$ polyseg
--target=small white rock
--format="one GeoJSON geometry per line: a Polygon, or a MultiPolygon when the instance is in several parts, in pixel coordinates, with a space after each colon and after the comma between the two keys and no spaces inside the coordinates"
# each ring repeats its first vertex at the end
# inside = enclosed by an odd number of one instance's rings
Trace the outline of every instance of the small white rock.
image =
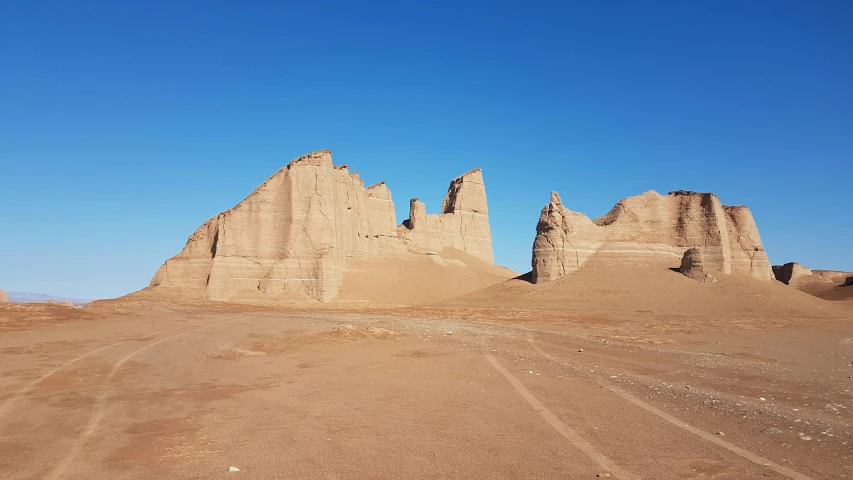
{"type": "Polygon", "coordinates": [[[582,352],[585,351],[581,348],[582,349],[578,349],[578,352],[582,352]]]}
{"type": "Polygon", "coordinates": [[[240,469],[234,466],[230,466],[229,468],[229,472],[239,472],[240,470],[240,469]]]}
{"type": "Polygon", "coordinates": [[[766,401],[766,398],[762,397],[760,397],[759,400],[762,401],[766,401]]]}
{"type": "Polygon", "coordinates": [[[446,333],[446,335],[453,335],[453,331],[452,330],[448,330],[446,333]]]}

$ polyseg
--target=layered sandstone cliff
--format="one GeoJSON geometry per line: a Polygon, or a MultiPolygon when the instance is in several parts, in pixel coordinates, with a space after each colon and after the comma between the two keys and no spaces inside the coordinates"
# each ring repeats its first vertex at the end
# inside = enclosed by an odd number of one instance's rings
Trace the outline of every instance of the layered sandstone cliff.
{"type": "Polygon", "coordinates": [[[491,244],[482,174],[478,170],[457,178],[451,185],[443,214],[414,219],[406,230],[404,239],[399,238],[391,192],[383,181],[366,189],[362,180],[345,165],[334,166],[330,150],[321,150],[308,154],[293,161],[273,175],[236,206],[208,220],[190,236],[184,249],[160,268],[151,281],[150,287],[166,288],[193,296],[219,300],[244,301],[266,297],[273,298],[293,293],[306,294],[320,301],[327,301],[337,296],[348,258],[377,256],[394,249],[404,249],[407,243],[439,251],[445,247],[453,247],[492,263],[491,244]]]}
{"type": "Polygon", "coordinates": [[[453,247],[491,264],[494,260],[485,188],[481,169],[476,169],[458,177],[451,182],[442,204],[441,214],[427,214],[425,204],[418,199],[412,199],[410,203],[410,216],[398,230],[399,235],[406,244],[416,248],[439,253],[444,247],[453,247]]]}
{"type": "Polygon", "coordinates": [[[566,208],[556,192],[552,193],[550,203],[542,210],[534,243],[532,265],[532,279],[534,283],[546,282],[576,271],[593,255],[605,257],[616,263],[643,263],[669,258],[676,264],[690,247],[701,247],[702,268],[728,274],[742,274],[769,281],[772,277],[771,267],[764,250],[753,218],[748,208],[723,206],[714,194],[679,191],[664,195],[649,191],[640,195],[622,200],[607,214],[594,220],[566,208]]]}

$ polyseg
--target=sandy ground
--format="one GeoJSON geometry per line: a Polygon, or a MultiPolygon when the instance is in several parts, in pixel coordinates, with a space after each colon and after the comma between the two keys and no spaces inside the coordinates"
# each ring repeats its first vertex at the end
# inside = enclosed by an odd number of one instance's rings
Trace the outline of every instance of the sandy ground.
{"type": "Polygon", "coordinates": [[[850,318],[750,317],[749,322],[734,316],[709,317],[601,309],[589,312],[453,305],[389,309],[304,311],[228,306],[172,307],[142,302],[121,309],[7,305],[0,312],[0,477],[14,479],[423,478],[824,479],[853,478],[853,330],[850,318]]]}

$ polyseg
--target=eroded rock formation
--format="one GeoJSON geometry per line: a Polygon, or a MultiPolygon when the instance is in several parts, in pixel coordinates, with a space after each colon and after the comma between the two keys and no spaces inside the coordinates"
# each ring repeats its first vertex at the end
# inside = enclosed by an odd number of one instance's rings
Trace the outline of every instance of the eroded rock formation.
{"type": "Polygon", "coordinates": [[[712,284],[718,280],[713,276],[712,271],[721,272],[723,268],[723,260],[721,256],[713,254],[712,258],[706,258],[704,247],[692,247],[686,250],[682,258],[679,270],[682,274],[694,280],[712,284]]]}
{"type": "Polygon", "coordinates": [[[813,276],[813,271],[797,262],[790,262],[783,265],[776,265],[772,266],[772,269],[775,279],[787,285],[797,284],[812,280],[813,276]]]}
{"type": "Polygon", "coordinates": [[[781,282],[798,288],[806,286],[809,284],[822,283],[841,286],[846,286],[853,277],[849,277],[851,272],[832,270],[811,269],[797,262],[790,262],[783,265],[774,265],[772,269],[776,280],[781,282]]]}
{"type": "Polygon", "coordinates": [[[446,247],[453,247],[492,263],[492,252],[484,185],[479,168],[452,181],[441,215],[426,215],[425,210],[409,221],[409,227],[397,227],[391,192],[383,181],[366,189],[362,180],[345,165],[334,166],[330,150],[321,150],[308,154],[293,161],[273,175],[236,206],[208,220],[192,234],[181,252],[164,263],[151,281],[150,287],[168,288],[192,295],[216,300],[251,301],[252,297],[302,293],[324,302],[336,297],[348,257],[380,255],[384,250],[405,248],[405,244],[438,251],[446,247]],[[398,238],[398,230],[404,232],[404,239],[398,238]]]}
{"type": "Polygon", "coordinates": [[[7,293],[4,289],[0,289],[0,303],[9,303],[10,301],[7,293]]]}
{"type": "Polygon", "coordinates": [[[543,208],[537,228],[537,236],[534,243],[532,265],[532,279],[534,283],[546,282],[576,271],[593,255],[610,257],[616,263],[642,263],[664,258],[681,259],[685,251],[692,247],[702,247],[702,256],[705,262],[712,262],[721,273],[749,275],[762,280],[772,280],[772,272],[752,215],[747,207],[730,207],[722,205],[714,194],[678,191],[663,196],[652,190],[639,195],[627,198],[617,203],[609,213],[594,220],[565,208],[557,192],[551,193],[551,202],[543,208]]]}
{"type": "Polygon", "coordinates": [[[397,231],[405,244],[429,251],[439,252],[446,247],[454,247],[486,262],[494,263],[485,187],[481,169],[475,169],[453,180],[443,201],[441,214],[427,214],[425,205],[416,198],[410,201],[410,216],[397,231]]]}

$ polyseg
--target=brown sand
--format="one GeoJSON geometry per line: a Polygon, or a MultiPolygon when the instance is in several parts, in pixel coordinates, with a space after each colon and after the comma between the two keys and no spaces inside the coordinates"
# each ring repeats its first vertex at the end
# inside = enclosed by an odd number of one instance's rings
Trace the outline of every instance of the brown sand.
{"type": "MultiPolygon", "coordinates": [[[[153,299],[148,291],[78,310],[52,305],[3,305],[0,315],[0,472],[8,479],[267,478],[607,478],[691,479],[850,478],[853,410],[853,316],[847,305],[825,301],[779,284],[725,277],[716,284],[698,283],[669,270],[670,266],[609,268],[592,264],[576,275],[540,286],[513,279],[438,305],[391,307],[387,304],[443,299],[454,286],[436,285],[449,268],[444,265],[430,277],[428,266],[397,270],[382,278],[368,277],[374,265],[352,270],[344,289],[355,304],[294,303],[288,308],[153,299]]],[[[478,273],[469,265],[469,277],[488,283],[506,272],[478,273]]]]}
{"type": "Polygon", "coordinates": [[[381,257],[367,258],[350,262],[345,273],[339,296],[333,301],[337,304],[367,304],[408,305],[439,302],[497,284],[519,275],[510,269],[485,262],[453,248],[446,248],[439,254],[414,254],[407,252],[381,257]]]}
{"type": "Polygon", "coordinates": [[[827,300],[845,302],[853,302],[853,286],[843,286],[844,280],[849,276],[853,276],[853,274],[846,274],[836,277],[834,282],[818,281],[809,282],[797,286],[798,289],[811,295],[827,300]]]}

